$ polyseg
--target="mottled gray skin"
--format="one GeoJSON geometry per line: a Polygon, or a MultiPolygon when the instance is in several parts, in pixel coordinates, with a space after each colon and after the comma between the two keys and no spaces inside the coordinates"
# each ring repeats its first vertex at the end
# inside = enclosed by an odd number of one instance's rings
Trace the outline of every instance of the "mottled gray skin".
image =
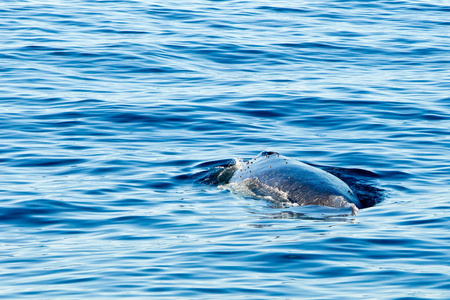
{"type": "Polygon", "coordinates": [[[275,152],[262,152],[256,157],[248,162],[243,164],[242,168],[238,168],[230,179],[230,183],[243,183],[249,185],[257,186],[260,194],[272,194],[276,191],[286,196],[289,202],[296,203],[300,206],[315,205],[343,208],[351,208],[354,215],[361,207],[361,203],[348,185],[338,178],[331,174],[317,168],[295,160],[287,158],[275,152]]]}

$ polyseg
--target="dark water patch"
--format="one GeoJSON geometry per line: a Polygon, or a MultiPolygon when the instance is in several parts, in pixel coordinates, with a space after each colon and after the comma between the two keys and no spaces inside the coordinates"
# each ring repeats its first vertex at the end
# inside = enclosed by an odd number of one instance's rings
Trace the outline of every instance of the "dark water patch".
{"type": "Polygon", "coordinates": [[[36,124],[39,127],[50,127],[55,128],[53,127],[60,128],[65,128],[69,127],[78,126],[85,124],[84,122],[78,121],[62,121],[58,122],[51,122],[36,124]]]}
{"type": "Polygon", "coordinates": [[[386,179],[405,180],[410,179],[414,176],[404,171],[380,171],[378,172],[380,176],[386,179]]]}
{"type": "Polygon", "coordinates": [[[287,13],[291,14],[291,13],[295,14],[299,13],[302,14],[310,12],[310,10],[297,8],[280,7],[270,6],[260,6],[255,9],[261,10],[265,10],[272,11],[278,13],[287,13]]]}
{"type": "Polygon", "coordinates": [[[115,189],[105,188],[97,188],[99,189],[95,189],[85,190],[83,193],[86,195],[106,195],[115,193],[116,191],[115,189]]]}
{"type": "Polygon", "coordinates": [[[107,120],[116,123],[136,123],[147,124],[151,126],[153,126],[158,123],[164,122],[165,121],[163,117],[159,117],[154,115],[141,115],[137,113],[125,112],[119,112],[121,113],[116,113],[109,115],[105,115],[105,120],[107,120]]]}
{"type": "Polygon", "coordinates": [[[80,119],[87,118],[92,116],[96,116],[97,114],[87,111],[66,111],[64,112],[54,113],[50,114],[46,114],[42,115],[34,116],[35,119],[50,120],[67,120],[80,119]]]}
{"type": "Polygon", "coordinates": [[[247,109],[241,109],[230,112],[230,113],[237,114],[241,114],[247,116],[255,117],[260,118],[272,118],[274,119],[279,118],[284,116],[285,114],[278,111],[263,109],[265,110],[247,109]]]}
{"type": "Polygon", "coordinates": [[[182,21],[194,20],[200,17],[201,15],[197,13],[193,10],[183,9],[169,9],[165,7],[161,6],[158,7],[154,6],[145,13],[149,14],[153,17],[160,17],[163,19],[182,21]]]}
{"type": "Polygon", "coordinates": [[[131,35],[142,35],[149,34],[149,32],[143,31],[124,30],[120,30],[111,28],[100,28],[102,29],[97,29],[90,31],[93,33],[100,33],[115,34],[122,35],[120,34],[131,35]]]}
{"type": "Polygon", "coordinates": [[[113,218],[109,220],[112,224],[132,224],[135,226],[141,226],[145,227],[150,226],[154,227],[157,226],[163,226],[169,221],[166,219],[164,219],[152,216],[120,216],[122,217],[113,218]]]}
{"type": "Polygon", "coordinates": [[[15,159],[13,165],[15,167],[55,167],[80,164],[86,161],[85,159],[65,158],[59,158],[61,159],[53,158],[38,158],[34,159],[29,158],[25,159],[15,159]]]}
{"type": "Polygon", "coordinates": [[[169,67],[145,67],[127,66],[125,69],[125,66],[120,66],[119,71],[119,72],[128,73],[132,72],[133,73],[148,73],[152,74],[165,73],[177,73],[179,72],[188,73],[191,71],[187,70],[181,70],[169,67]]]}
{"type": "Polygon", "coordinates": [[[181,174],[183,175],[179,175],[172,177],[172,180],[179,183],[186,183],[191,182],[195,180],[195,176],[187,174],[181,174]]]}
{"type": "MultiPolygon", "coordinates": [[[[45,199],[36,199],[21,202],[21,206],[11,207],[3,207],[3,211],[0,215],[0,220],[3,224],[7,223],[22,227],[30,227],[41,226],[41,233],[51,234],[52,232],[62,234],[82,234],[94,228],[101,226],[108,226],[122,224],[132,224],[135,226],[155,226],[161,223],[167,223],[167,220],[151,216],[132,216],[108,217],[108,215],[122,211],[121,206],[117,204],[115,210],[112,206],[107,208],[100,203],[72,203],[64,201],[45,199]]],[[[131,201],[124,201],[127,205],[129,208],[131,201]]]]}
{"type": "Polygon", "coordinates": [[[145,185],[146,188],[154,189],[159,190],[165,190],[163,191],[170,189],[174,187],[174,183],[172,182],[157,181],[153,181],[146,184],[145,185]]]}
{"type": "Polygon", "coordinates": [[[0,215],[0,219],[2,223],[7,222],[13,223],[14,225],[19,226],[31,227],[36,226],[48,226],[61,223],[61,219],[49,216],[54,213],[44,209],[26,209],[20,208],[18,209],[4,209],[4,213],[0,215]]]}
{"type": "Polygon", "coordinates": [[[126,170],[130,169],[126,167],[100,167],[92,170],[91,169],[89,173],[95,175],[100,175],[117,173],[126,170]]]}
{"type": "MultiPolygon", "coordinates": [[[[127,235],[122,235],[120,236],[112,236],[105,239],[108,240],[127,241],[133,242],[134,241],[144,241],[157,240],[158,238],[159,237],[145,236],[127,235]]],[[[145,226],[147,226],[150,224],[146,223],[145,226]]],[[[137,274],[132,272],[132,274],[136,275],[137,274]]],[[[125,274],[121,274],[122,276],[125,274]]]]}
{"type": "MultiPolygon", "coordinates": [[[[75,128],[77,129],[69,130],[61,130],[57,132],[57,135],[67,137],[65,140],[68,141],[80,141],[91,140],[95,138],[93,137],[111,137],[116,135],[111,131],[109,130],[101,130],[82,128],[75,128]]],[[[103,140],[106,142],[111,142],[122,141],[124,140],[118,139],[110,139],[104,138],[103,140]]]]}
{"type": "Polygon", "coordinates": [[[93,147],[89,146],[75,145],[63,145],[62,147],[68,150],[78,151],[87,150],[85,149],[90,149],[93,147]]]}
{"type": "Polygon", "coordinates": [[[424,226],[430,228],[438,228],[442,224],[448,223],[450,218],[446,217],[444,217],[438,218],[435,217],[431,218],[418,218],[420,219],[414,218],[413,220],[403,221],[398,223],[402,225],[413,226],[424,226]]]}

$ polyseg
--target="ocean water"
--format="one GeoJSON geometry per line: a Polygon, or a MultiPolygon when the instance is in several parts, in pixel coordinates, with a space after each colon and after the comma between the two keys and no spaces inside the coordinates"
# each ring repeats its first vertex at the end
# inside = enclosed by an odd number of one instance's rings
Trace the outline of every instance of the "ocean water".
{"type": "Polygon", "coordinates": [[[450,3],[446,1],[221,1],[191,0],[181,1],[5,0],[0,5],[0,299],[112,299],[117,298],[232,299],[450,299],[450,3]],[[352,215],[328,215],[314,208],[275,208],[266,201],[241,197],[214,186],[196,183],[200,174],[235,158],[250,159],[263,150],[277,151],[290,158],[336,170],[355,170],[370,177],[369,186],[383,191],[383,200],[352,215]]]}

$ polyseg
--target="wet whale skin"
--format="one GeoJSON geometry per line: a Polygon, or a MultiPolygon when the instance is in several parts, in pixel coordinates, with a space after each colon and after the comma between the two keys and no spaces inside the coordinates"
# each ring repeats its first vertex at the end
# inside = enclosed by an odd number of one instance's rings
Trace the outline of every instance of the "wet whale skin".
{"type": "Polygon", "coordinates": [[[298,161],[294,159],[290,159],[275,152],[268,152],[264,151],[254,158],[238,167],[230,180],[230,184],[245,184],[252,186],[253,190],[258,189],[259,194],[276,195],[283,197],[287,200],[300,206],[313,205],[318,205],[343,208],[348,207],[352,208],[355,212],[362,207],[360,202],[354,193],[348,185],[340,179],[331,174],[320,169],[298,161]]]}

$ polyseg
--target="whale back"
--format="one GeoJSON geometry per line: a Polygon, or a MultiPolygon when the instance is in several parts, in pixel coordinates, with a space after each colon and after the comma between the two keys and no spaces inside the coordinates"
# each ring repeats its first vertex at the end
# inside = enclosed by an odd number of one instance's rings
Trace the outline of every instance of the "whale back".
{"type": "Polygon", "coordinates": [[[335,176],[320,169],[298,161],[283,156],[275,152],[263,152],[254,158],[238,167],[230,180],[230,184],[243,184],[262,195],[270,196],[277,201],[288,201],[296,204],[300,206],[313,205],[318,205],[336,207],[351,207],[354,213],[361,207],[361,203],[347,184],[335,176]]]}

